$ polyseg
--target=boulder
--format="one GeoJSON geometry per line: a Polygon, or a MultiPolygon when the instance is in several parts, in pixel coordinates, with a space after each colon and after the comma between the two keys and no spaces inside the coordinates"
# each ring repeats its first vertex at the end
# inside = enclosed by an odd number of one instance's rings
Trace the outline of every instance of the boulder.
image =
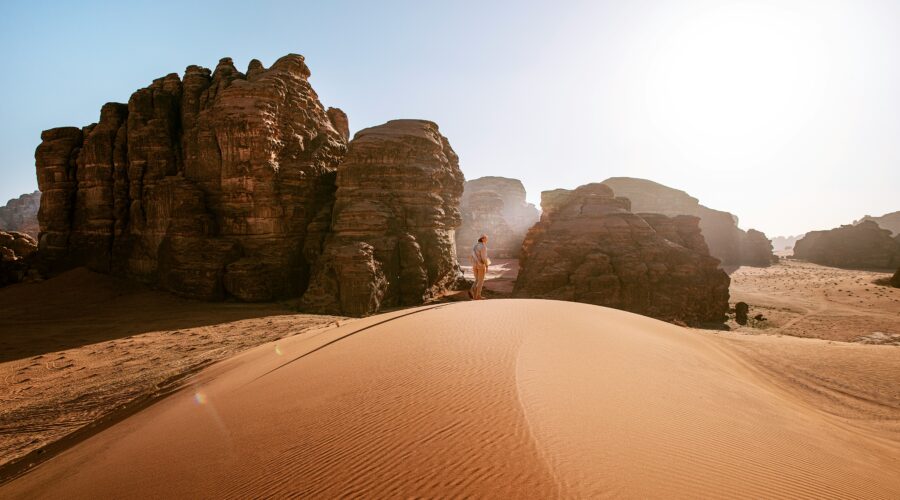
{"type": "Polygon", "coordinates": [[[518,258],[525,235],[529,228],[539,220],[540,214],[535,206],[527,202],[525,189],[520,180],[501,177],[483,177],[466,182],[460,205],[462,223],[456,233],[457,253],[464,262],[471,253],[475,243],[482,234],[488,234],[490,255],[496,258],[518,258]]]}
{"type": "Polygon", "coordinates": [[[897,269],[897,270],[890,279],[889,282],[890,285],[896,288],[900,288],[900,268],[897,269]]]}
{"type": "Polygon", "coordinates": [[[514,296],[555,299],[589,303],[621,309],[665,320],[695,324],[724,321],[728,308],[730,278],[718,266],[718,261],[709,254],[699,226],[699,218],[692,216],[669,217],[659,214],[634,214],[629,199],[615,196],[611,188],[603,184],[588,184],[573,190],[555,190],[542,193],[542,213],[540,221],[530,229],[523,244],[518,278],[514,290],[514,296]]]}
{"type": "Polygon", "coordinates": [[[798,240],[794,248],[794,258],[801,259],[827,266],[849,268],[892,269],[900,266],[900,241],[891,237],[891,231],[879,227],[875,222],[867,220],[854,225],[846,225],[826,231],[813,231],[806,234],[802,239],[798,240]]]}
{"type": "Polygon", "coordinates": [[[28,234],[14,231],[0,231],[0,287],[20,282],[25,279],[33,262],[37,249],[37,241],[28,234]]]}
{"type": "Polygon", "coordinates": [[[334,171],[346,151],[346,116],[338,110],[326,111],[308,81],[310,74],[302,56],[289,53],[267,69],[258,60],[251,61],[246,74],[239,72],[228,57],[221,60],[214,70],[189,65],[182,78],[172,73],[135,92],[127,104],[109,103],[102,107],[99,122],[81,129],[70,127],[46,130],[35,154],[39,186],[43,193],[39,215],[41,262],[50,271],[84,264],[93,270],[134,278],[188,297],[213,300],[231,297],[246,301],[262,301],[298,295],[307,287],[310,263],[304,253],[308,227],[334,194],[334,171]]]}
{"type": "Polygon", "coordinates": [[[455,152],[434,123],[422,120],[393,120],[382,125],[361,130],[354,137],[337,173],[333,210],[318,217],[315,228],[321,240],[321,246],[307,245],[305,255],[316,258],[311,284],[301,300],[301,307],[307,311],[358,316],[372,314],[389,307],[418,305],[454,287],[461,278],[454,243],[454,231],[460,225],[459,203],[464,181],[455,152]],[[330,221],[327,232],[322,226],[324,221],[330,221]]]}
{"type": "Polygon", "coordinates": [[[738,228],[738,218],[730,213],[712,209],[700,204],[699,200],[682,191],[645,179],[622,177],[612,177],[602,183],[611,187],[617,196],[629,198],[634,212],[651,212],[670,216],[683,215],[692,215],[700,218],[700,226],[711,255],[720,260],[722,266],[736,266],[745,265],[765,267],[776,261],[766,238],[762,232],[754,230],[752,235],[738,228]]]}
{"type": "Polygon", "coordinates": [[[746,325],[748,322],[749,305],[745,302],[738,302],[735,304],[736,322],[740,325],[746,325]]]}
{"type": "Polygon", "coordinates": [[[39,226],[37,216],[40,205],[41,195],[40,191],[35,191],[29,194],[24,194],[16,198],[9,200],[5,206],[0,207],[0,230],[7,231],[12,231],[24,233],[37,238],[39,231],[39,226]]]}

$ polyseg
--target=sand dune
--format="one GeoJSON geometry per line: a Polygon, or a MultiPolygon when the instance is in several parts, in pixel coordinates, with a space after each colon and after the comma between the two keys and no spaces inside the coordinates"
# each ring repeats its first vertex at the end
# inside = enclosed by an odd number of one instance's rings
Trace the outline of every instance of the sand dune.
{"type": "MultiPolygon", "coordinates": [[[[629,313],[582,304],[532,300],[497,300],[430,306],[371,317],[313,335],[291,337],[255,348],[202,371],[184,390],[111,427],[0,488],[0,497],[57,498],[154,497],[384,496],[587,497],[601,495],[679,497],[899,497],[900,442],[860,417],[852,421],[825,411],[747,361],[752,349],[732,350],[733,339],[694,332],[629,313]]],[[[895,347],[853,346],[875,350],[893,360],[895,347]]]]}

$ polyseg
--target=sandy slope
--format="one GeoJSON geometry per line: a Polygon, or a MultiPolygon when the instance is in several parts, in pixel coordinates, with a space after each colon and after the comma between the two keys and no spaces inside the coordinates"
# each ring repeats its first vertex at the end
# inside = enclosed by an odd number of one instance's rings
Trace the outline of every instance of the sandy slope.
{"type": "Polygon", "coordinates": [[[187,300],[78,268],[53,279],[35,284],[23,284],[0,289],[0,460],[0,466],[19,459],[30,462],[43,456],[25,456],[46,453],[48,445],[72,438],[72,433],[134,405],[141,405],[178,387],[180,379],[214,362],[263,343],[333,325],[342,317],[298,315],[276,304],[215,304],[187,300]]]}
{"type": "MultiPolygon", "coordinates": [[[[872,343],[900,343],[900,289],[874,283],[879,278],[891,277],[889,273],[833,268],[800,261],[782,260],[779,264],[766,268],[741,267],[731,275],[731,302],[744,301],[751,305],[751,315],[762,313],[768,320],[766,333],[770,333],[833,340],[872,343]]],[[[735,323],[730,326],[740,329],[735,323]]]]}
{"type": "MultiPolygon", "coordinates": [[[[900,494],[900,442],[864,412],[845,417],[803,394],[806,386],[790,383],[791,368],[778,375],[755,364],[758,349],[737,336],[702,334],[624,312],[581,304],[532,300],[497,300],[432,306],[375,316],[312,335],[295,336],[255,348],[201,372],[188,388],[105,430],[1,488],[0,497],[89,498],[120,497],[222,497],[367,495],[371,497],[476,495],[531,497],[616,495],[675,497],[844,497],[897,498],[900,494]]],[[[849,346],[869,350],[868,369],[888,372],[897,360],[897,347],[849,346]]],[[[887,394],[881,420],[899,420],[898,401],[887,394]]],[[[779,342],[776,336],[746,337],[747,342],[779,342]]],[[[847,378],[859,372],[848,365],[847,378]]]]}

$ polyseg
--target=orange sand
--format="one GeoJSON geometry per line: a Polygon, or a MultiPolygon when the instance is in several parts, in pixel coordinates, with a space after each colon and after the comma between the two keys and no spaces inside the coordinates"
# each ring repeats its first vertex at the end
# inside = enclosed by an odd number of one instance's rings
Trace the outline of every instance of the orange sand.
{"type": "MultiPolygon", "coordinates": [[[[295,336],[249,350],[200,372],[186,389],[102,431],[0,488],[0,497],[49,498],[178,497],[356,496],[631,497],[839,497],[900,498],[900,442],[884,423],[900,421],[900,397],[889,389],[881,395],[879,415],[861,410],[842,414],[845,403],[808,395],[815,382],[795,384],[795,369],[772,358],[757,364],[765,343],[778,344],[779,337],[699,333],[640,316],[590,305],[538,300],[492,300],[429,306],[372,317],[314,334],[295,336]]],[[[846,393],[852,395],[862,386],[854,383],[880,371],[896,389],[898,349],[892,346],[865,346],[792,339],[787,352],[809,365],[808,346],[834,348],[837,358],[864,353],[865,366],[845,362],[846,393]]]]}

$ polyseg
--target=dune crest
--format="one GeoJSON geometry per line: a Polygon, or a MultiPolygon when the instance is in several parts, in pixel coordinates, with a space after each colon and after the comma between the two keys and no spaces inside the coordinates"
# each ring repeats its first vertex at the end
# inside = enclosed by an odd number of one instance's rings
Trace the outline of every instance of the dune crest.
{"type": "Polygon", "coordinates": [[[186,390],[96,435],[0,489],[0,497],[230,497],[299,495],[304,497],[365,496],[456,496],[536,497],[614,495],[672,497],[724,496],[767,497],[897,497],[900,493],[897,444],[859,425],[851,426],[808,405],[772,383],[710,337],[634,314],[585,304],[538,300],[497,300],[421,307],[367,318],[311,336],[293,337],[259,347],[205,370],[186,390]]]}

